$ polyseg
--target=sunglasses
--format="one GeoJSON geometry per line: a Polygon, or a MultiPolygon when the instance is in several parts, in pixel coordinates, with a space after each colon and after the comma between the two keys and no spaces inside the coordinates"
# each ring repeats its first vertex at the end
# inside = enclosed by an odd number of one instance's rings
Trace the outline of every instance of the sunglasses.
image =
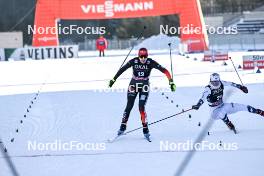
{"type": "Polygon", "coordinates": [[[220,85],[220,81],[211,81],[211,83],[213,86],[217,86],[220,85]]]}

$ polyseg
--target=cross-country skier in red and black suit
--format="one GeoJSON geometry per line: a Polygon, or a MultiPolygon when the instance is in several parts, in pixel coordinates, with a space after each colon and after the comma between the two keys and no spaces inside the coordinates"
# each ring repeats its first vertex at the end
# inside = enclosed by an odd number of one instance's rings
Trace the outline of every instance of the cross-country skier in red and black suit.
{"type": "Polygon", "coordinates": [[[163,67],[158,63],[150,58],[148,58],[148,52],[146,48],[141,48],[138,53],[138,57],[136,57],[127,62],[124,66],[120,68],[114,77],[109,83],[109,87],[112,87],[118,77],[125,71],[129,68],[132,67],[133,71],[133,75],[128,88],[127,97],[127,104],[123,114],[123,116],[120,128],[118,131],[118,135],[122,135],[126,129],[127,122],[129,118],[130,113],[133,107],[133,106],[138,93],[139,95],[139,110],[143,127],[143,133],[145,137],[148,141],[150,136],[149,132],[147,120],[147,116],[145,111],[145,107],[149,94],[149,77],[152,69],[154,68],[159,70],[166,75],[167,79],[168,77],[170,87],[172,91],[176,91],[176,86],[173,81],[171,76],[168,70],[163,67]]]}

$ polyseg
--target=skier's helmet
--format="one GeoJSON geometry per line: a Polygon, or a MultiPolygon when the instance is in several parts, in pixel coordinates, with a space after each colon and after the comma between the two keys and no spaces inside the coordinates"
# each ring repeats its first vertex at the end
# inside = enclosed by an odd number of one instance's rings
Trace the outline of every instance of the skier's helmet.
{"type": "Polygon", "coordinates": [[[148,52],[146,48],[140,48],[138,52],[138,57],[140,58],[144,58],[142,57],[147,58],[148,56],[148,52]]]}
{"type": "Polygon", "coordinates": [[[219,88],[221,84],[220,79],[220,75],[218,73],[214,73],[210,75],[210,84],[212,88],[219,88]]]}

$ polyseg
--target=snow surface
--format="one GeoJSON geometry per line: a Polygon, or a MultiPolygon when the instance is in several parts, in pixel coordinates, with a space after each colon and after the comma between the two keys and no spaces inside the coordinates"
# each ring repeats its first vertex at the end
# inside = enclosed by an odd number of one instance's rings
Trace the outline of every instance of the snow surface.
{"type": "Polygon", "coordinates": [[[145,47],[151,50],[161,50],[168,49],[168,44],[171,43],[172,47],[172,48],[177,47],[177,50],[180,42],[180,39],[178,37],[174,36],[168,36],[164,34],[160,34],[158,35],[152,36],[146,39],[134,48],[137,49],[138,49],[142,47],[145,47]]]}
{"type": "MultiPolygon", "coordinates": [[[[112,89],[107,88],[108,80],[112,78],[122,62],[126,53],[122,55],[102,58],[96,57],[62,60],[46,60],[36,61],[32,60],[11,62],[0,62],[0,135],[17,169],[21,176],[47,176],[70,175],[82,176],[91,175],[101,176],[106,175],[174,175],[180,163],[186,155],[188,151],[164,151],[160,149],[160,141],[167,141],[171,143],[184,142],[195,139],[209,117],[207,105],[203,105],[199,111],[192,111],[161,122],[149,127],[153,139],[152,144],[143,139],[142,131],[140,130],[123,137],[111,144],[105,143],[105,150],[88,150],[36,151],[28,150],[28,141],[51,142],[58,140],[63,142],[78,141],[83,143],[98,144],[104,143],[107,139],[113,137],[118,129],[126,102],[126,91],[131,75],[131,70],[125,72],[117,81],[112,89]],[[26,112],[32,100],[32,107],[26,112]],[[14,137],[14,142],[9,141],[14,137]],[[22,125],[19,120],[23,120],[22,125]],[[200,121],[201,126],[197,126],[200,121]],[[26,118],[22,117],[26,114],[26,118]]],[[[215,143],[237,143],[238,149],[234,151],[212,151],[208,150],[198,151],[191,161],[183,175],[209,176],[213,175],[217,176],[230,175],[249,176],[247,175],[263,176],[264,150],[264,119],[259,116],[245,112],[240,112],[229,116],[240,132],[236,135],[230,132],[222,121],[216,121],[210,131],[210,135],[203,140],[215,143]]],[[[174,79],[177,86],[175,94],[169,91],[168,81],[163,74],[156,70],[152,72],[151,81],[152,91],[146,107],[149,122],[155,121],[188,108],[198,101],[211,73],[219,72],[223,80],[240,83],[229,60],[226,67],[220,62],[201,62],[202,54],[194,54],[187,58],[173,54],[174,79]],[[198,58],[197,62],[192,58],[198,58]]],[[[237,102],[247,104],[264,109],[264,70],[258,75],[253,70],[248,71],[239,70],[240,76],[249,89],[249,94],[244,94],[239,90],[227,87],[226,92],[231,92],[231,96],[226,97],[227,102],[237,102]]],[[[128,131],[141,125],[136,101],[128,123],[128,131]]],[[[170,68],[169,54],[156,52],[149,55],[166,67],[170,68]]],[[[0,175],[7,176],[11,175],[3,157],[0,155],[0,175]]],[[[242,56],[244,52],[230,53],[236,66],[242,65],[242,56]]],[[[112,53],[117,55],[121,53],[118,51],[112,53]]]]}

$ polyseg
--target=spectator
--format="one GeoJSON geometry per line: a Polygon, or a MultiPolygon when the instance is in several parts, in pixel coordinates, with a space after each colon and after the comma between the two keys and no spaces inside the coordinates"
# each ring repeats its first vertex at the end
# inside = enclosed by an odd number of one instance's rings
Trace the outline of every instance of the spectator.
{"type": "Polygon", "coordinates": [[[103,53],[103,57],[105,56],[104,51],[107,47],[107,40],[102,36],[100,36],[96,41],[96,47],[98,51],[99,49],[99,57],[101,57],[103,53]]]}

